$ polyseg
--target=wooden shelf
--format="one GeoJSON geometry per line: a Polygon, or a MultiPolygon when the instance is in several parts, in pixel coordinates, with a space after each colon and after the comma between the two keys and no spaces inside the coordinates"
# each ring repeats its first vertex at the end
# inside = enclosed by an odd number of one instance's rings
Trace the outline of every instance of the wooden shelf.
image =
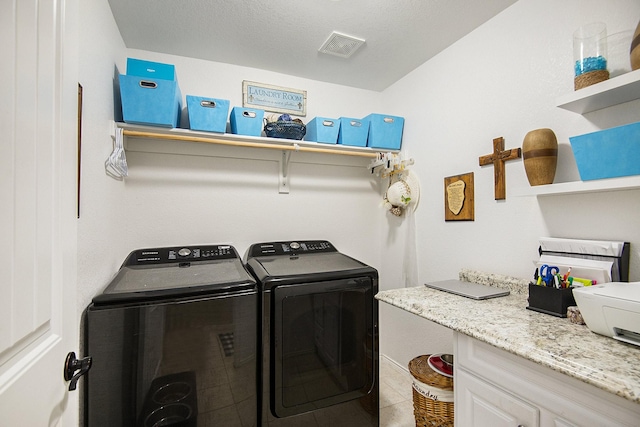
{"type": "Polygon", "coordinates": [[[129,175],[125,152],[137,152],[256,159],[270,158],[279,161],[279,193],[289,193],[289,165],[292,153],[310,153],[309,157],[315,157],[313,163],[349,166],[366,166],[366,161],[370,160],[369,168],[387,153],[399,153],[399,150],[388,150],[286,139],[249,136],[206,132],[175,128],[165,128],[130,124],[118,122],[115,126],[116,130],[114,152],[105,163],[107,174],[115,179],[120,180],[129,175]],[[216,149],[209,149],[206,144],[221,145],[216,149]],[[266,152],[280,151],[275,156],[266,152]],[[180,144],[180,142],[195,143],[200,144],[180,144]],[[313,156],[318,153],[325,156],[313,156]]]}
{"type": "Polygon", "coordinates": [[[640,99],[640,70],[635,70],[608,80],[593,85],[576,91],[561,97],[557,99],[557,107],[578,113],[583,114],[635,100],[640,99]]]}
{"type": "Polygon", "coordinates": [[[325,144],[321,143],[278,138],[256,137],[241,135],[203,132],[177,128],[172,129],[123,123],[118,122],[116,126],[123,129],[123,135],[128,138],[141,138],[160,139],[190,142],[206,143],[249,148],[274,149],[284,151],[295,151],[361,157],[375,159],[379,153],[398,152],[400,150],[377,149],[366,147],[358,147],[334,144],[325,144]]]}
{"type": "Polygon", "coordinates": [[[535,186],[521,189],[521,191],[515,191],[515,196],[546,196],[601,192],[618,191],[640,189],[640,176],[623,177],[588,181],[569,182],[546,185],[535,186]]]}

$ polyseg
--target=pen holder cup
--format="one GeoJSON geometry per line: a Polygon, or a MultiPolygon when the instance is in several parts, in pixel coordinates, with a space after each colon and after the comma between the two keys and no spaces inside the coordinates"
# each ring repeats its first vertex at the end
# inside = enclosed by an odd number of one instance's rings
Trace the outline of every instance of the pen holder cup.
{"type": "Polygon", "coordinates": [[[529,284],[529,305],[525,308],[558,317],[567,318],[567,307],[576,305],[571,288],[562,289],[558,289],[551,287],[540,286],[533,284],[529,284]]]}

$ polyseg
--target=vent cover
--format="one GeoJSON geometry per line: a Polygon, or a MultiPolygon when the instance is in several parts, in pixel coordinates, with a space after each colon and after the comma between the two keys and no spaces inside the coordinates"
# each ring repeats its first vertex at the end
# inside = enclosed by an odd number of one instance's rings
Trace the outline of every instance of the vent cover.
{"type": "Polygon", "coordinates": [[[318,52],[339,56],[344,58],[348,58],[361,46],[365,43],[366,40],[339,33],[334,31],[320,48],[318,52]]]}

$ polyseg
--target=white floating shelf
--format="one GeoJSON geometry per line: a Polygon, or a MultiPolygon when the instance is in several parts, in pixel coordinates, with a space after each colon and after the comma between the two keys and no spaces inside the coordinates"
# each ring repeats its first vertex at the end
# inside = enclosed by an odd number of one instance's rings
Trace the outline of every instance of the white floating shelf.
{"type": "Polygon", "coordinates": [[[587,113],[631,101],[640,99],[640,70],[635,70],[602,82],[581,89],[569,94],[563,96],[557,99],[557,107],[581,114],[587,113]]]}
{"type": "Polygon", "coordinates": [[[618,191],[640,189],[640,176],[632,176],[628,177],[624,177],[585,181],[569,182],[546,185],[534,186],[514,191],[516,196],[545,196],[562,195],[584,193],[618,191]]]}

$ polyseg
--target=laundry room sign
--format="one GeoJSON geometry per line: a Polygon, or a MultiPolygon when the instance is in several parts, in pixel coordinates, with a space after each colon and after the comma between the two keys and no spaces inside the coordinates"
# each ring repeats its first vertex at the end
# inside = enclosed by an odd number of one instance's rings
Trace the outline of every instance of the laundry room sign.
{"type": "Polygon", "coordinates": [[[268,111],[292,114],[298,116],[306,116],[306,110],[307,94],[305,90],[294,89],[248,81],[243,81],[243,107],[262,109],[268,111]]]}

